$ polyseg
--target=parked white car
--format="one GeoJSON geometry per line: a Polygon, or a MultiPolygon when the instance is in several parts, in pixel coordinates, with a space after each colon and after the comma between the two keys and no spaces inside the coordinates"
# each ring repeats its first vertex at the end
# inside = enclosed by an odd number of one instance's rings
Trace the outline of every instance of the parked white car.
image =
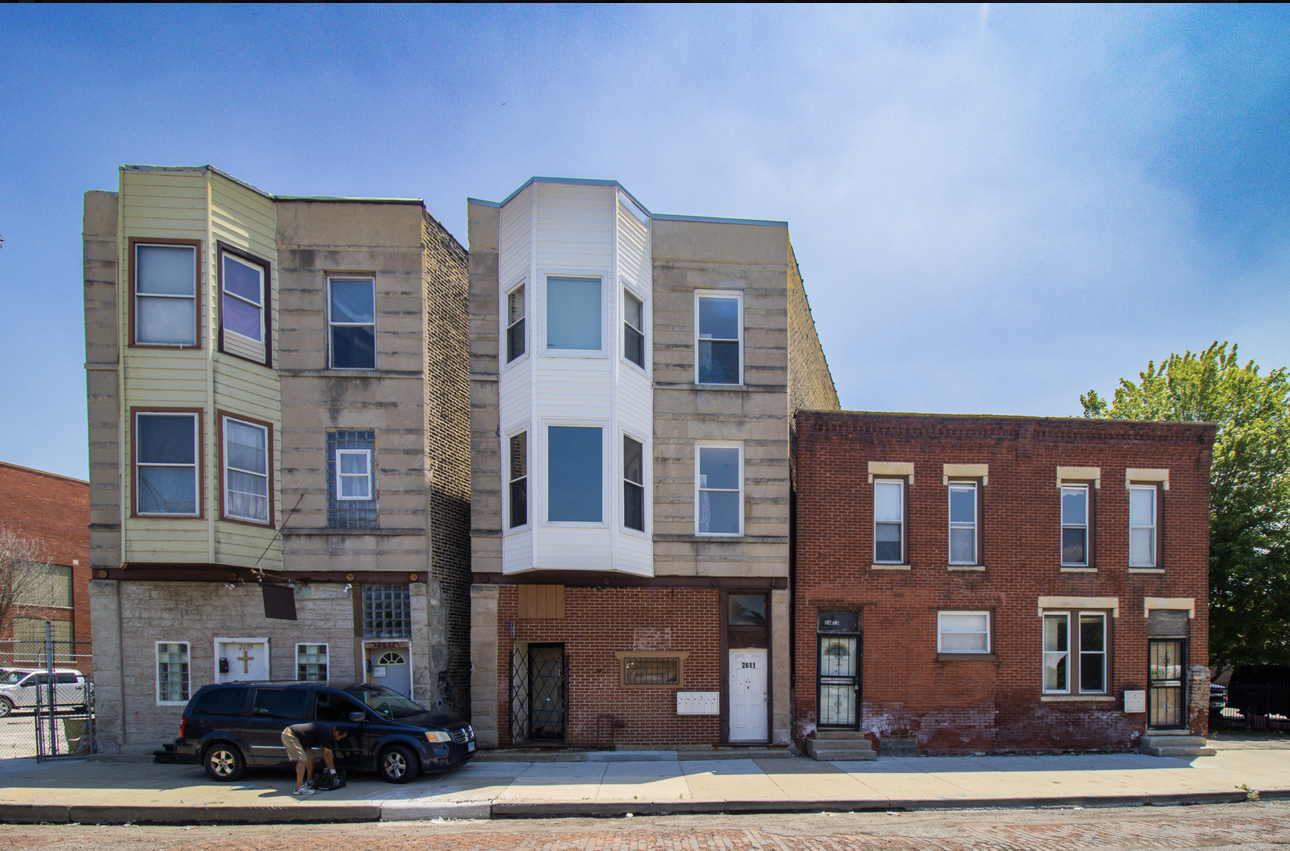
{"type": "Polygon", "coordinates": [[[81,672],[70,669],[57,669],[51,674],[46,670],[20,669],[5,669],[0,676],[0,717],[8,716],[17,709],[35,709],[39,701],[47,706],[52,696],[56,708],[83,709],[89,705],[93,689],[92,684],[81,672]],[[53,689],[49,688],[51,675],[53,679],[53,689]],[[38,690],[45,692],[38,697],[38,690]]]}

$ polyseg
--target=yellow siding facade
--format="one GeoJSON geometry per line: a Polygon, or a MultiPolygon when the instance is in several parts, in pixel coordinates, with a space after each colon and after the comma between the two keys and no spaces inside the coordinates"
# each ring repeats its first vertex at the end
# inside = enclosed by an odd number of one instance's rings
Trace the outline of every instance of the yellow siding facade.
{"type": "Polygon", "coordinates": [[[128,563],[211,564],[279,570],[282,566],[281,547],[273,529],[282,522],[280,475],[281,399],[276,350],[278,264],[275,243],[275,209],[273,199],[207,168],[145,170],[127,167],[120,170],[119,213],[119,317],[123,411],[121,435],[123,561],[128,563]],[[198,267],[199,343],[196,347],[132,346],[131,240],[189,240],[200,244],[198,267]],[[200,411],[199,517],[136,516],[134,512],[134,411],[169,411],[176,408],[200,411]],[[219,245],[224,245],[264,261],[268,266],[268,365],[220,351],[219,245]],[[222,520],[221,413],[271,426],[270,478],[271,524],[265,525],[222,520]]]}

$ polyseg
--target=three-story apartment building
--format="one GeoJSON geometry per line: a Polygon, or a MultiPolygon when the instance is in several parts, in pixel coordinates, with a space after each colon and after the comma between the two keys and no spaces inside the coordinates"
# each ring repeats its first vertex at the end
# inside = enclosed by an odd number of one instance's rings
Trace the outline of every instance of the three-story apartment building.
{"type": "Polygon", "coordinates": [[[791,414],[797,407],[837,408],[837,397],[815,331],[785,223],[654,215],[614,181],[534,178],[502,202],[469,201],[471,345],[473,723],[483,746],[552,742],[581,745],[698,747],[745,743],[787,745],[790,732],[789,555],[791,414]]]}
{"type": "Polygon", "coordinates": [[[89,406],[92,602],[100,749],[150,749],[171,738],[188,695],[207,682],[259,679],[381,682],[420,700],[464,711],[468,685],[469,489],[465,252],[417,200],[305,198],[272,196],[210,167],[168,168],[125,166],[116,192],[87,192],[84,225],[86,338],[89,406]]]}

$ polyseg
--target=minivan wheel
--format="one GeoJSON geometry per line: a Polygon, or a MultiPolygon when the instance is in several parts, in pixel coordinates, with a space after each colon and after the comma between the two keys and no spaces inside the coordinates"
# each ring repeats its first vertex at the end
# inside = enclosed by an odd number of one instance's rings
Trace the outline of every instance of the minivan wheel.
{"type": "Polygon", "coordinates": [[[405,745],[395,744],[382,751],[378,764],[378,772],[383,780],[393,783],[406,783],[413,779],[418,772],[419,762],[413,751],[405,745]]]}
{"type": "Polygon", "coordinates": [[[0,717],[7,717],[13,712],[13,704],[6,698],[0,697],[0,717]]]}
{"type": "Polygon", "coordinates": [[[236,780],[242,775],[245,767],[245,762],[239,749],[234,745],[226,743],[218,743],[208,748],[204,755],[203,762],[205,769],[209,776],[215,780],[224,782],[236,780]]]}

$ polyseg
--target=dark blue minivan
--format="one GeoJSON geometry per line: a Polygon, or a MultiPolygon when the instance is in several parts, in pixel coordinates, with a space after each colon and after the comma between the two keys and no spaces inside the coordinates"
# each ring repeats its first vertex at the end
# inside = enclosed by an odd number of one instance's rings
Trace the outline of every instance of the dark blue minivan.
{"type": "Polygon", "coordinates": [[[225,683],[205,686],[193,695],[185,708],[174,750],[180,763],[201,764],[214,780],[231,781],[241,776],[247,767],[291,769],[280,735],[286,726],[309,721],[335,722],[350,728],[349,738],[336,751],[337,765],[348,770],[375,771],[387,782],[404,783],[425,772],[446,770],[464,764],[475,755],[476,741],[470,724],[434,713],[384,686],[357,684],[340,690],[321,683],[265,683],[225,683]]]}

